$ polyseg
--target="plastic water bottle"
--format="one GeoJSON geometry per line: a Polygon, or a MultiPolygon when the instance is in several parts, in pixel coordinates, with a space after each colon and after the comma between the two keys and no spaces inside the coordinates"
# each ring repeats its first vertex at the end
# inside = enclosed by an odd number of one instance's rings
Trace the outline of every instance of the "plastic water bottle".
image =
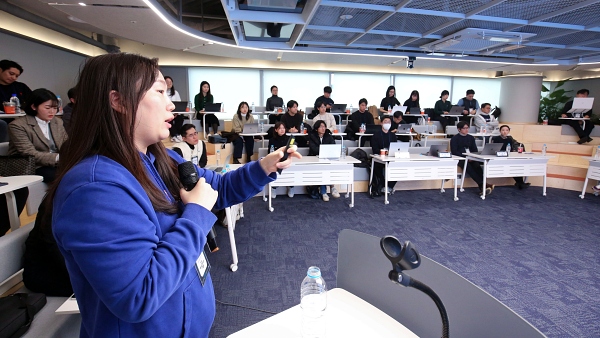
{"type": "Polygon", "coordinates": [[[316,338],[325,337],[325,323],[323,315],[327,305],[326,284],[321,276],[321,272],[318,267],[312,266],[307,270],[307,275],[302,282],[301,287],[301,295],[302,321],[301,329],[303,338],[316,338]]]}
{"type": "Polygon", "coordinates": [[[543,144],[542,151],[542,156],[546,156],[547,146],[546,144],[543,144]]]}
{"type": "Polygon", "coordinates": [[[366,127],[365,123],[362,123],[360,127],[360,133],[365,133],[366,129],[366,127]]]}
{"type": "Polygon", "coordinates": [[[273,153],[275,151],[274,146],[275,145],[271,145],[269,153],[273,153]]]}
{"type": "Polygon", "coordinates": [[[263,133],[264,131],[264,123],[262,122],[260,122],[259,127],[260,127],[259,129],[260,133],[263,133]]]}
{"type": "Polygon", "coordinates": [[[300,124],[300,128],[299,132],[303,134],[304,132],[304,123],[302,123],[300,124]]]}
{"type": "Polygon", "coordinates": [[[58,106],[57,111],[58,113],[62,112],[62,106],[63,108],[62,101],[62,100],[59,95],[55,96],[57,97],[58,106]]]}
{"type": "Polygon", "coordinates": [[[254,102],[252,102],[251,107],[251,111],[254,112],[255,112],[255,106],[254,102]]]}
{"type": "Polygon", "coordinates": [[[392,111],[392,109],[391,105],[388,105],[388,110],[387,110],[390,115],[392,111]]]}
{"type": "Polygon", "coordinates": [[[224,112],[224,103],[225,102],[221,103],[221,112],[224,112]]]}
{"type": "Polygon", "coordinates": [[[17,96],[17,94],[12,94],[12,95],[9,101],[15,105],[15,113],[20,113],[20,101],[17,96]]]}
{"type": "Polygon", "coordinates": [[[221,174],[224,174],[230,171],[230,167],[229,164],[226,164],[223,168],[221,172],[221,174]]]}
{"type": "Polygon", "coordinates": [[[186,112],[190,112],[191,111],[193,106],[192,105],[191,101],[188,101],[188,104],[186,108],[186,112]]]}
{"type": "Polygon", "coordinates": [[[597,160],[600,160],[600,145],[598,145],[594,158],[597,160]]]}
{"type": "Polygon", "coordinates": [[[341,158],[344,159],[346,158],[346,148],[344,144],[342,144],[341,151],[341,158]]]}
{"type": "Polygon", "coordinates": [[[506,147],[507,154],[508,153],[512,152],[511,151],[511,145],[509,142],[506,147]]]}
{"type": "Polygon", "coordinates": [[[220,151],[221,150],[217,149],[216,154],[216,165],[219,166],[220,162],[220,151]]]}

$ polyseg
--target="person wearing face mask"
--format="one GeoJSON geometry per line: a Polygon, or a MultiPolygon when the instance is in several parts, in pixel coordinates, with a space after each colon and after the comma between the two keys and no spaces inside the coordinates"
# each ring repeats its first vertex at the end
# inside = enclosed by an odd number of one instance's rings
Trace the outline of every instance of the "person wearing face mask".
{"type": "MultiPolygon", "coordinates": [[[[233,163],[238,164],[241,162],[239,160],[242,156],[242,152],[244,144],[245,145],[247,157],[246,163],[251,162],[251,158],[254,152],[254,140],[253,136],[239,136],[233,140],[234,152],[234,156],[233,163]]],[[[255,123],[254,117],[249,112],[249,107],[247,102],[241,102],[238,107],[237,111],[233,118],[232,123],[232,132],[239,134],[243,132],[244,125],[248,123],[255,123]]]]}
{"type": "MultiPolygon", "coordinates": [[[[382,125],[381,130],[375,132],[371,140],[371,145],[373,154],[380,154],[381,149],[389,149],[390,143],[397,142],[397,138],[395,134],[391,132],[391,120],[390,116],[383,116],[382,125]]],[[[373,170],[374,174],[378,176],[381,182],[385,182],[385,166],[381,163],[375,162],[373,170]]],[[[384,193],[387,188],[388,193],[392,193],[396,182],[388,181],[388,187],[382,187],[381,192],[384,193]]]]}
{"type": "MultiPolygon", "coordinates": [[[[511,152],[517,152],[519,147],[520,143],[516,141],[513,137],[509,135],[510,131],[510,127],[507,125],[502,125],[500,128],[500,135],[491,137],[490,143],[503,143],[501,150],[505,151],[509,143],[511,147],[511,152]]],[[[517,186],[519,190],[525,189],[529,187],[531,183],[525,183],[523,177],[514,177],[515,182],[515,186],[517,186]]]]}

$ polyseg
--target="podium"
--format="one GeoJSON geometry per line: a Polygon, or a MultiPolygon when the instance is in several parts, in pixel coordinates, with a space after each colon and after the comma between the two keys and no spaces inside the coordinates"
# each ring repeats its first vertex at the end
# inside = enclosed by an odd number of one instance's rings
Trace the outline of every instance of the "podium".
{"type": "MultiPolygon", "coordinates": [[[[352,230],[345,229],[339,233],[338,248],[337,287],[348,291],[364,300],[390,316],[420,337],[441,337],[442,325],[439,312],[433,301],[425,294],[415,289],[404,287],[389,281],[388,274],[392,267],[389,260],[384,256],[379,244],[380,238],[352,230]]],[[[429,286],[437,293],[443,302],[449,318],[450,337],[472,338],[539,337],[546,337],[542,333],[524,319],[486,292],[451,270],[421,254],[421,266],[405,273],[429,286]]]]}

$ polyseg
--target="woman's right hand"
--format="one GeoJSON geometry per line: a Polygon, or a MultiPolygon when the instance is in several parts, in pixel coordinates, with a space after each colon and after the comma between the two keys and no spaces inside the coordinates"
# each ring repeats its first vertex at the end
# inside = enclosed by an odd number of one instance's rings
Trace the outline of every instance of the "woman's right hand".
{"type": "Polygon", "coordinates": [[[201,177],[194,188],[188,192],[184,189],[180,189],[180,195],[181,199],[184,204],[193,203],[202,206],[208,210],[211,210],[215,204],[218,196],[218,192],[213,189],[211,185],[207,183],[204,177],[201,177]]]}

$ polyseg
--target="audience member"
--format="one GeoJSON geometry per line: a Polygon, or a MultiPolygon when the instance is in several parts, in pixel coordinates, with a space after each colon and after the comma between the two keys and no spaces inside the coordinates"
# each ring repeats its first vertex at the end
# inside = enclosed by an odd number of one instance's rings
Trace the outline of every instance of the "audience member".
{"type": "MultiPolygon", "coordinates": [[[[390,132],[395,134],[398,132],[398,128],[401,124],[402,125],[410,124],[404,120],[403,117],[404,114],[400,111],[396,111],[393,115],[391,119],[391,123],[390,132]]],[[[399,141],[406,142],[410,142],[410,136],[398,136],[397,134],[397,138],[399,141]]]]}
{"type": "MultiPolygon", "coordinates": [[[[367,125],[371,125],[375,124],[373,116],[367,109],[368,102],[365,98],[359,99],[359,109],[351,114],[351,121],[346,127],[345,131],[348,135],[348,139],[353,140],[359,139],[359,137],[355,134],[358,133],[362,124],[367,125]]],[[[363,147],[367,139],[362,137],[360,147],[363,147]]]]}
{"type": "MultiPolygon", "coordinates": [[[[593,140],[590,135],[595,125],[589,120],[585,125],[585,130],[582,126],[584,121],[574,120],[561,120],[563,124],[570,125],[575,131],[580,138],[577,142],[578,144],[582,144],[593,140]]],[[[572,109],[573,104],[573,100],[566,102],[563,108],[562,114],[562,118],[573,117],[568,111],[572,109]]],[[[585,89],[581,89],[577,91],[576,96],[578,98],[586,98],[589,94],[589,90],[585,89]]],[[[593,113],[591,109],[582,116],[586,117],[591,117],[593,113]]]]}
{"type": "Polygon", "coordinates": [[[469,115],[474,115],[480,108],[478,101],[474,98],[475,92],[472,88],[466,91],[466,96],[457,102],[457,106],[463,107],[463,116],[460,120],[465,122],[469,120],[469,115]]]}
{"type": "Polygon", "coordinates": [[[487,103],[483,103],[480,108],[477,112],[473,120],[473,124],[479,129],[485,125],[492,127],[498,127],[499,123],[491,113],[491,104],[487,103]]]}
{"type": "Polygon", "coordinates": [[[335,119],[331,113],[327,113],[326,110],[326,104],[323,102],[317,102],[316,106],[318,114],[313,118],[313,130],[314,128],[314,123],[317,121],[321,120],[325,122],[328,130],[332,132],[333,133],[336,128],[336,123],[335,119]]]}
{"type": "MultiPolygon", "coordinates": [[[[304,113],[298,110],[298,103],[294,100],[290,100],[287,104],[287,110],[285,114],[281,117],[281,121],[284,125],[287,132],[294,133],[299,133],[303,124],[305,130],[307,134],[311,129],[310,125],[304,123],[304,113]]],[[[307,137],[296,137],[296,143],[298,147],[308,147],[308,141],[307,137]]]]}
{"type": "Polygon", "coordinates": [[[22,110],[24,102],[32,92],[30,88],[26,84],[16,81],[23,72],[23,68],[16,62],[9,60],[0,60],[0,103],[9,101],[13,94],[16,94],[21,104],[22,110]]]}
{"type": "Polygon", "coordinates": [[[281,120],[284,106],[284,102],[282,98],[278,96],[278,87],[274,85],[270,88],[272,96],[267,99],[266,104],[266,111],[274,112],[274,114],[269,114],[269,124],[274,124],[281,120]],[[282,107],[282,112],[278,112],[275,108],[282,107]]]}
{"type": "MultiPolygon", "coordinates": [[[[273,136],[269,141],[268,149],[271,151],[271,149],[276,150],[282,147],[286,146],[289,138],[286,134],[286,127],[281,121],[275,123],[274,129],[273,136]]],[[[288,197],[292,198],[294,195],[294,186],[287,188],[288,197]]],[[[276,197],[276,193],[272,193],[272,198],[276,197]]],[[[271,189],[276,190],[276,186],[271,189]]]]}
{"type": "Polygon", "coordinates": [[[180,95],[176,89],[175,89],[172,77],[168,76],[164,76],[165,82],[167,86],[167,94],[168,98],[172,101],[181,101],[181,99],[180,95]]]}
{"type": "Polygon", "coordinates": [[[444,89],[441,93],[440,98],[435,104],[432,116],[430,116],[432,121],[439,121],[442,127],[442,133],[446,133],[446,129],[447,125],[451,124],[449,117],[443,116],[449,114],[452,106],[451,102],[448,100],[449,96],[449,91],[444,89]]]}
{"type": "MultiPolygon", "coordinates": [[[[320,144],[335,144],[335,141],[329,129],[327,129],[325,122],[322,120],[315,120],[312,131],[309,135],[309,156],[319,156],[320,144]]],[[[327,202],[329,201],[329,197],[327,193],[327,186],[323,185],[320,188],[320,194],[323,201],[327,202]]],[[[336,188],[332,184],[331,189],[331,193],[334,198],[339,198],[340,195],[336,188]]],[[[324,107],[324,103],[322,106],[318,106],[321,108],[324,107]]]]}
{"type": "MultiPolygon", "coordinates": [[[[492,137],[490,143],[503,143],[501,150],[505,150],[510,143],[511,148],[511,152],[517,152],[520,143],[516,141],[513,137],[509,135],[510,131],[510,127],[507,125],[502,125],[500,128],[500,135],[492,137]]],[[[515,187],[516,186],[521,190],[529,187],[531,183],[525,183],[523,177],[514,177],[515,183],[515,187]]],[[[483,104],[482,107],[483,110],[483,104]]]]}
{"type": "MultiPolygon", "coordinates": [[[[234,156],[233,163],[239,164],[242,156],[243,147],[245,146],[247,157],[246,162],[250,162],[254,151],[254,136],[239,136],[233,139],[234,156]]],[[[249,111],[250,110],[247,102],[241,102],[238,107],[237,111],[232,120],[232,132],[239,134],[243,132],[244,126],[246,124],[254,123],[254,118],[249,111]]]]}
{"type": "Polygon", "coordinates": [[[25,250],[23,258],[23,280],[25,287],[31,291],[45,294],[47,296],[67,297],[73,294],[73,291],[69,275],[64,258],[58,247],[52,231],[52,206],[47,204],[47,200],[45,197],[40,204],[33,228],[30,233],[25,243],[25,250]]]}
{"type": "Polygon", "coordinates": [[[67,139],[67,134],[63,126],[63,121],[59,118],[55,118],[57,111],[58,102],[56,97],[51,91],[41,88],[33,91],[26,102],[24,109],[27,115],[16,119],[9,126],[9,133],[10,137],[9,146],[9,155],[15,155],[34,156],[36,164],[36,174],[42,176],[44,182],[49,183],[53,181],[55,176],[56,170],[59,160],[60,151],[64,143],[67,139]]]}
{"type": "Polygon", "coordinates": [[[198,139],[198,133],[196,130],[194,125],[190,124],[184,124],[180,130],[182,141],[174,144],[172,150],[179,154],[184,159],[193,163],[201,168],[205,167],[207,163],[207,159],[206,146],[204,142],[198,139]]]}
{"type": "Polygon", "coordinates": [[[391,112],[391,108],[392,110],[395,105],[400,105],[400,103],[396,97],[395,94],[396,94],[395,90],[396,90],[394,86],[389,86],[386,92],[386,96],[382,99],[379,110],[379,117],[381,121],[383,114],[385,114],[391,112]]]}
{"type": "MultiPolygon", "coordinates": [[[[475,139],[472,135],[468,134],[469,130],[469,126],[465,121],[461,121],[456,125],[459,133],[453,136],[450,142],[452,155],[464,157],[463,153],[473,152],[471,153],[479,152],[475,142],[475,139]]],[[[470,161],[467,166],[467,173],[475,182],[479,186],[480,195],[483,194],[483,170],[480,162],[474,161],[470,161]]],[[[486,195],[491,193],[493,191],[494,185],[488,184],[486,186],[486,195]]],[[[459,161],[458,165],[462,170],[464,167],[464,161],[459,161]]]]}
{"type": "Polygon", "coordinates": [[[64,107],[63,108],[63,116],[62,114],[63,125],[67,133],[68,135],[70,131],[70,123],[71,123],[73,107],[77,98],[75,97],[76,89],[74,88],[70,88],[67,93],[69,101],[69,103],[64,107]]]}
{"type": "MultiPolygon", "coordinates": [[[[181,128],[184,123],[185,117],[184,115],[174,113],[174,119],[170,122],[171,126],[170,130],[171,142],[182,142],[181,136],[179,134],[181,128]]],[[[165,76],[165,82],[167,86],[167,94],[168,98],[172,101],[181,101],[180,95],[175,88],[173,83],[173,79],[169,76],[165,76]]]]}
{"type": "MultiPolygon", "coordinates": [[[[206,104],[210,103],[214,103],[214,98],[212,94],[211,95],[210,84],[206,81],[202,81],[200,85],[200,93],[195,96],[194,101],[194,107],[197,113],[197,117],[196,118],[202,121],[202,116],[204,113],[206,104]]],[[[218,132],[219,122],[218,118],[213,114],[207,114],[206,119],[206,125],[202,127],[204,128],[206,134],[208,134],[210,129],[209,127],[213,127],[213,133],[215,134],[218,132]]]]}
{"type": "Polygon", "coordinates": [[[331,107],[333,106],[334,102],[331,98],[332,88],[329,86],[325,86],[323,90],[324,94],[315,100],[313,112],[308,116],[309,119],[313,119],[318,113],[319,108],[320,104],[318,103],[324,103],[327,111],[330,111],[331,107]]]}
{"type": "Polygon", "coordinates": [[[420,101],[419,103],[420,98],[419,93],[417,90],[413,90],[411,93],[409,98],[405,101],[403,105],[407,107],[407,112],[410,112],[411,107],[412,108],[420,108],[420,101]]]}
{"type": "MultiPolygon", "coordinates": [[[[375,132],[371,140],[371,145],[373,154],[380,154],[382,149],[389,149],[390,143],[397,142],[397,138],[395,134],[390,131],[392,125],[390,116],[384,115],[383,117],[381,129],[375,132]]],[[[381,182],[385,182],[385,166],[381,163],[375,162],[373,170],[374,175],[377,175],[380,181],[381,182]]],[[[388,193],[392,193],[394,187],[396,183],[395,181],[388,181],[387,187],[383,186],[381,188],[381,192],[385,193],[386,188],[388,193]]]]}

